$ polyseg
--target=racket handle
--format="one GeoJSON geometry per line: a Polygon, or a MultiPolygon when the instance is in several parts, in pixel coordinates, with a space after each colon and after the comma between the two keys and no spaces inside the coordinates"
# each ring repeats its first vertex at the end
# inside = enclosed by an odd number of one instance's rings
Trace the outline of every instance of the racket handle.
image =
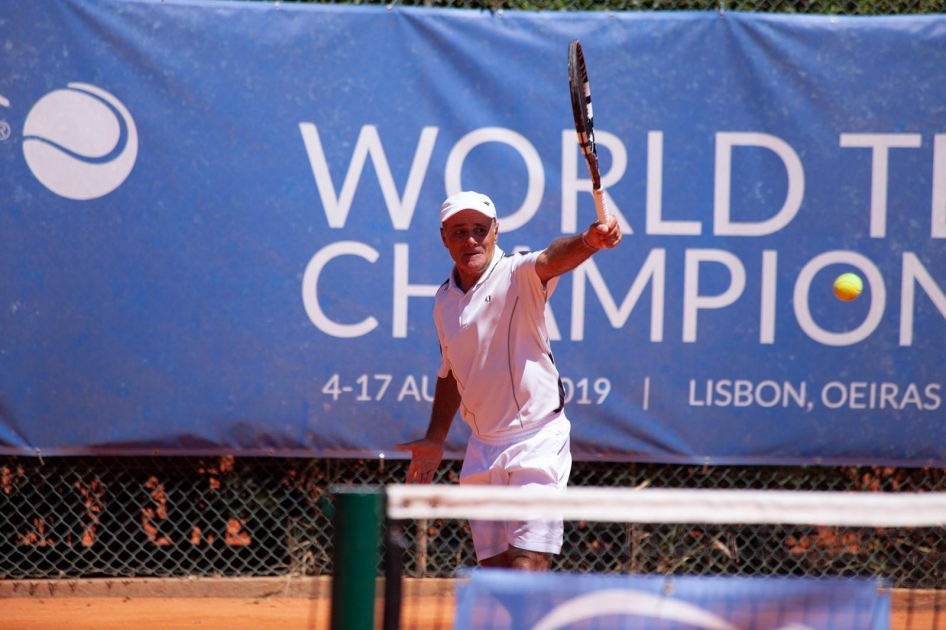
{"type": "Polygon", "coordinates": [[[607,206],[603,189],[593,189],[593,196],[597,214],[598,221],[603,224],[607,224],[610,216],[607,206]]]}

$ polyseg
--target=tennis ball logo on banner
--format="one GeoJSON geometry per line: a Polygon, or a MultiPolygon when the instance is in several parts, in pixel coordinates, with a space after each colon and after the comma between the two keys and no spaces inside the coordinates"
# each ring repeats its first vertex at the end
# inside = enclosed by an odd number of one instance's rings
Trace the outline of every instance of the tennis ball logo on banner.
{"type": "Polygon", "coordinates": [[[59,89],[47,94],[36,103],[27,115],[23,130],[23,151],[27,164],[35,177],[47,188],[58,195],[72,200],[90,200],[104,196],[120,186],[133,169],[138,154],[138,138],[135,123],[127,108],[112,94],[92,85],[81,83],[69,83],[66,89],[59,89]]]}
{"type": "MultiPolygon", "coordinates": [[[[740,630],[738,626],[709,611],[691,603],[632,589],[608,589],[584,594],[568,600],[554,608],[534,625],[531,630],[563,630],[581,621],[610,619],[610,623],[606,622],[600,627],[607,628],[627,627],[622,623],[631,617],[657,621],[661,628],[666,623],[675,623],[702,630],[740,630]]],[[[815,630],[809,626],[795,622],[777,626],[777,630],[815,630]]],[[[644,622],[641,627],[650,627],[644,622]]]]}

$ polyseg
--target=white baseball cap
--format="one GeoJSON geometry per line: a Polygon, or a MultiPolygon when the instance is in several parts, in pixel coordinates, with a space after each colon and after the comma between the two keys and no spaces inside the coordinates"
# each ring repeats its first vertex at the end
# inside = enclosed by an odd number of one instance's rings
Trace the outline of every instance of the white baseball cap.
{"type": "Polygon", "coordinates": [[[473,210],[492,219],[496,218],[495,206],[490,198],[483,194],[471,191],[463,191],[450,196],[444,202],[441,207],[440,214],[441,223],[443,223],[451,217],[464,210],[473,210]]]}

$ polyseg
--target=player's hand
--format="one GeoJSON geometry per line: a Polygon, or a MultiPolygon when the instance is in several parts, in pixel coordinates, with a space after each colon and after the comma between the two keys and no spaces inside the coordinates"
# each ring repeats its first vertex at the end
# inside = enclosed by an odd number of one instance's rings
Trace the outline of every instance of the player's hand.
{"type": "Polygon", "coordinates": [[[444,451],[442,442],[426,438],[396,445],[397,450],[411,452],[411,460],[407,476],[407,483],[428,484],[432,482],[434,475],[442,460],[444,451]]]}
{"type": "Polygon", "coordinates": [[[599,249],[610,249],[616,247],[621,241],[623,237],[616,216],[610,215],[606,224],[598,222],[593,223],[586,232],[585,239],[589,246],[599,249]]]}

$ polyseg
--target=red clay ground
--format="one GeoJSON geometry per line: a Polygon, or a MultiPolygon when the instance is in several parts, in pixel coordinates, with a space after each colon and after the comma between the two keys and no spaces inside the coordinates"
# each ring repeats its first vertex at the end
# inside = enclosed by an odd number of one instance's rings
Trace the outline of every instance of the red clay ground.
{"type": "MultiPolygon", "coordinates": [[[[25,583],[14,593],[10,582],[0,583],[0,630],[166,630],[180,628],[200,630],[320,630],[329,628],[328,582],[299,582],[273,591],[271,583],[254,582],[257,594],[246,598],[247,587],[234,584],[228,596],[177,597],[177,588],[167,588],[174,596],[143,596],[140,586],[130,587],[127,581],[109,588],[111,594],[87,597],[83,588],[56,588],[50,594],[49,583],[25,583]],[[135,596],[120,594],[122,590],[135,596]]],[[[452,586],[448,581],[430,581],[423,588],[406,591],[422,594],[406,603],[402,615],[405,629],[428,630],[452,628],[454,609],[452,586]]],[[[946,593],[922,592],[914,593],[911,600],[905,592],[894,593],[893,630],[946,630],[946,593]]],[[[185,582],[179,586],[198,592],[221,591],[220,587],[207,589],[205,584],[188,586],[185,582]]],[[[161,591],[164,581],[151,580],[151,593],[161,591]]]]}

